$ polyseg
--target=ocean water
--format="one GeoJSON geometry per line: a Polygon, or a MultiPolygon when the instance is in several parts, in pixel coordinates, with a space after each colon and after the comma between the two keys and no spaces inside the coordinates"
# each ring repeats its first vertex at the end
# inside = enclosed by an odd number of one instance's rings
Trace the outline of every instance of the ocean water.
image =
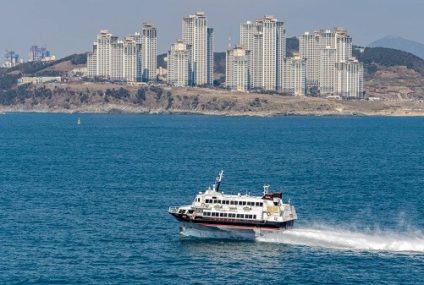
{"type": "Polygon", "coordinates": [[[0,284],[323,284],[424,284],[424,118],[312,117],[241,118],[181,115],[177,116],[119,115],[7,114],[0,117],[0,284]],[[167,207],[191,203],[195,194],[210,185],[220,169],[225,170],[222,192],[261,194],[263,184],[271,183],[271,190],[283,191],[285,199],[290,199],[296,207],[299,218],[293,230],[252,241],[225,240],[212,236],[202,238],[179,236],[177,221],[167,214],[167,207]],[[75,124],[79,116],[82,125],[75,124]]]}

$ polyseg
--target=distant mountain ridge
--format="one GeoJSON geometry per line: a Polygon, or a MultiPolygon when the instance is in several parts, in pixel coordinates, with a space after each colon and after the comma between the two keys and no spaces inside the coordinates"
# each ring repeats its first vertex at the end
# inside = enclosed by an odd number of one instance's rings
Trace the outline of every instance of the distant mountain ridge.
{"type": "Polygon", "coordinates": [[[422,59],[424,59],[424,44],[414,41],[410,40],[400,37],[391,36],[387,36],[383,38],[375,41],[369,44],[368,47],[380,47],[387,48],[396,49],[408,52],[413,54],[421,58],[422,59]]]}

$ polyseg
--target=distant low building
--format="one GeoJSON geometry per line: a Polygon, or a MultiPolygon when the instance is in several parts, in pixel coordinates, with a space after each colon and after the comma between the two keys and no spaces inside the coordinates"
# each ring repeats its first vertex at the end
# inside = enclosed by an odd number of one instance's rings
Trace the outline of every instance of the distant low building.
{"type": "Polygon", "coordinates": [[[8,68],[10,68],[15,66],[18,64],[22,63],[23,61],[19,59],[19,55],[14,51],[6,51],[4,65],[3,63],[3,67],[8,68]]]}
{"type": "Polygon", "coordinates": [[[88,72],[88,68],[86,67],[78,67],[80,68],[75,68],[70,71],[69,74],[70,77],[83,77],[87,76],[88,72]]]}
{"type": "Polygon", "coordinates": [[[57,60],[55,56],[51,54],[51,52],[44,47],[40,47],[36,45],[35,45],[30,48],[29,57],[29,62],[45,62],[57,60]]]}
{"type": "Polygon", "coordinates": [[[47,83],[56,82],[60,82],[62,81],[62,77],[23,77],[19,79],[18,80],[18,85],[30,84],[34,84],[34,85],[47,83]]]}

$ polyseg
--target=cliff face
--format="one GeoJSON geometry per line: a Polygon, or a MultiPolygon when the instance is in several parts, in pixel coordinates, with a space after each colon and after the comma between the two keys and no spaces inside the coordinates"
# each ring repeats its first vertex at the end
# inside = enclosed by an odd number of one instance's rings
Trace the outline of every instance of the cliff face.
{"type": "Polygon", "coordinates": [[[0,111],[7,112],[18,112],[22,111],[41,112],[99,112],[106,113],[110,112],[141,113],[191,113],[221,115],[237,115],[258,116],[283,115],[424,115],[424,102],[416,100],[390,101],[345,101],[323,98],[284,96],[249,93],[241,93],[219,90],[196,88],[174,88],[155,86],[133,86],[104,83],[69,84],[63,83],[51,83],[37,86],[29,85],[19,87],[13,92],[8,92],[8,96],[1,96],[0,111]]]}

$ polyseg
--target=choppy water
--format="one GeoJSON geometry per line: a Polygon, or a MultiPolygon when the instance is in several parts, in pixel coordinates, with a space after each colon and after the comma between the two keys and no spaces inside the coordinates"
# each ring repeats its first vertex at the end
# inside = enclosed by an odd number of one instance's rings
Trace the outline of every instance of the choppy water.
{"type": "Polygon", "coordinates": [[[74,284],[78,283],[205,284],[303,284],[323,283],[344,284],[364,283],[385,284],[421,284],[424,279],[424,166],[424,118],[310,117],[238,118],[191,116],[80,115],[82,124],[77,126],[77,115],[8,114],[0,118],[0,283],[46,284],[51,283],[74,284]],[[211,183],[220,169],[226,170],[222,190],[226,192],[260,194],[263,183],[271,183],[271,189],[284,191],[286,199],[290,198],[296,206],[299,218],[296,228],[283,234],[264,236],[255,241],[241,241],[204,238],[181,237],[178,233],[178,224],[166,213],[168,206],[190,203],[195,193],[202,190],[211,183]]]}

